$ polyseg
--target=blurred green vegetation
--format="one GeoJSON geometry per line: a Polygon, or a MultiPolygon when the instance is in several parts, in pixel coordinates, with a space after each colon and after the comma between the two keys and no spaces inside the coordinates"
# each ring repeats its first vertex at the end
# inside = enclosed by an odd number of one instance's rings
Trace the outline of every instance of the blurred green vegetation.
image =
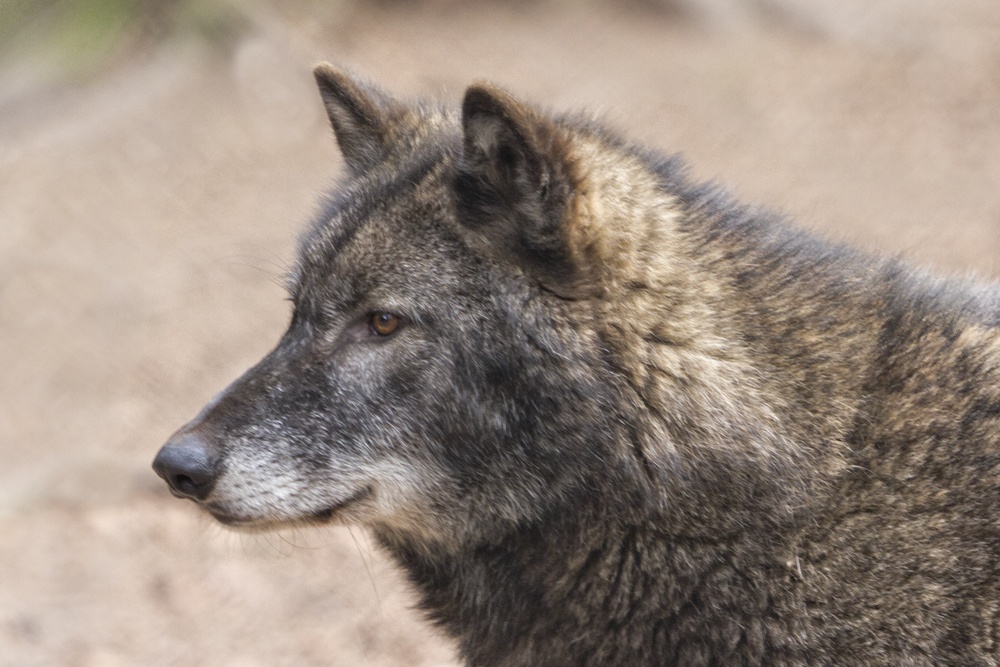
{"type": "Polygon", "coordinates": [[[67,76],[85,75],[127,57],[133,57],[171,38],[196,39],[217,45],[230,43],[250,26],[250,20],[241,8],[224,0],[0,0],[0,61],[24,57],[32,58],[67,76]]]}
{"type": "Polygon", "coordinates": [[[566,5],[612,3],[669,5],[678,0],[0,0],[0,69],[13,62],[30,61],[32,74],[48,81],[86,78],[155,51],[156,47],[168,41],[206,44],[224,51],[258,23],[276,17],[325,22],[334,21],[357,10],[391,11],[405,7],[445,12],[466,4],[496,4],[519,8],[549,3],[566,5]]]}

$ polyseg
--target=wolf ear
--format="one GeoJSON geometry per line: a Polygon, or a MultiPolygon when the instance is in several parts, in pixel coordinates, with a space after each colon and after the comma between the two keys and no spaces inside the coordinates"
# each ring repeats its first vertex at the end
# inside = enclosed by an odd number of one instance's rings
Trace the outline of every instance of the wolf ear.
{"type": "Polygon", "coordinates": [[[486,239],[495,248],[515,258],[546,287],[558,294],[572,296],[580,287],[581,275],[569,243],[565,221],[567,204],[572,191],[567,141],[553,122],[505,92],[489,84],[477,82],[466,91],[462,105],[463,150],[455,185],[460,216],[464,225],[486,239]]]}
{"type": "Polygon", "coordinates": [[[401,105],[384,92],[370,85],[359,81],[350,75],[328,63],[321,63],[315,67],[313,72],[330,121],[345,161],[350,171],[356,174],[363,172],[383,161],[389,151],[395,134],[393,128],[405,111],[401,105]]]}

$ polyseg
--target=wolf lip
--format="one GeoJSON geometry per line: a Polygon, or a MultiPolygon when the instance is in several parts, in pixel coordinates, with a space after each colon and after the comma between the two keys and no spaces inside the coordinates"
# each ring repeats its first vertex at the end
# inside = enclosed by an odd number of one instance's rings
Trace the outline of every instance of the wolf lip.
{"type": "Polygon", "coordinates": [[[251,525],[256,522],[251,520],[243,519],[216,510],[208,509],[214,519],[227,526],[233,527],[247,525],[251,525]]]}
{"type": "MultiPolygon", "coordinates": [[[[295,523],[296,519],[276,522],[263,519],[256,519],[252,517],[243,517],[232,514],[217,506],[209,504],[203,506],[218,522],[230,527],[263,528],[270,526],[277,527],[282,523],[295,523]]],[[[370,487],[365,487],[350,496],[328,507],[300,518],[301,520],[325,523],[333,520],[336,514],[345,508],[372,495],[374,490],[370,487]]]]}
{"type": "Polygon", "coordinates": [[[311,519],[323,522],[332,520],[335,514],[348,506],[366,498],[373,494],[373,490],[371,487],[364,487],[354,494],[343,500],[329,507],[312,514],[311,519]]]}

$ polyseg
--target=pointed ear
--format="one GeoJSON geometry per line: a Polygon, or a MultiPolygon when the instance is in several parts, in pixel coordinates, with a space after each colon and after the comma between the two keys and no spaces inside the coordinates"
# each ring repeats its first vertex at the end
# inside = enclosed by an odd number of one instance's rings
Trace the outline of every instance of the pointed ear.
{"type": "Polygon", "coordinates": [[[394,127],[404,113],[401,105],[384,92],[357,79],[328,63],[321,63],[314,68],[314,75],[330,121],[347,166],[355,174],[363,172],[383,161],[392,145],[395,134],[394,127]]]}
{"type": "Polygon", "coordinates": [[[490,84],[478,83],[466,90],[462,108],[463,152],[456,181],[456,196],[463,224],[483,237],[497,250],[518,260],[525,270],[557,294],[569,296],[579,291],[582,277],[569,243],[565,217],[572,188],[571,166],[568,157],[568,140],[560,129],[544,115],[490,84]]]}

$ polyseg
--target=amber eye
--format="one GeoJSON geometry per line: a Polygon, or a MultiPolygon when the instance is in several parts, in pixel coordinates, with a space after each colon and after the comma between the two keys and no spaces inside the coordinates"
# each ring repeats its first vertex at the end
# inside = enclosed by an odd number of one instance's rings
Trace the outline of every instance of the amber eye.
{"type": "Polygon", "coordinates": [[[369,323],[371,331],[377,335],[382,336],[388,336],[394,333],[398,328],[400,324],[400,318],[392,313],[384,312],[377,312],[370,315],[369,323]]]}

